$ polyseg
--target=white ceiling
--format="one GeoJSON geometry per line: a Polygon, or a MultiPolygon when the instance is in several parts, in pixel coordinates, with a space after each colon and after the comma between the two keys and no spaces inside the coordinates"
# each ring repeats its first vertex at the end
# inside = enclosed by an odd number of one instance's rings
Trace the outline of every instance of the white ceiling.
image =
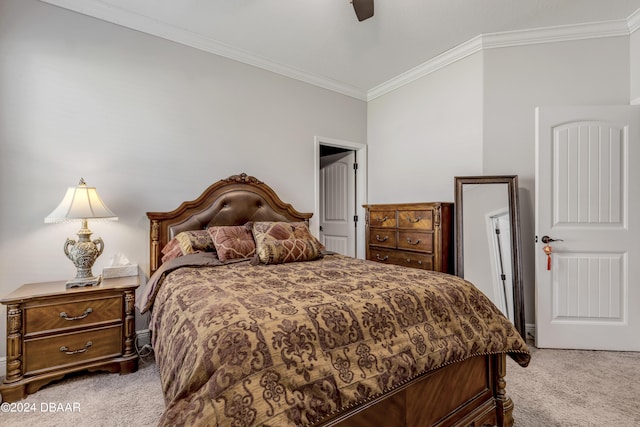
{"type": "Polygon", "coordinates": [[[462,45],[477,46],[474,41],[486,44],[486,36],[498,37],[543,42],[557,39],[560,33],[581,39],[594,34],[599,36],[629,34],[640,19],[640,0],[375,0],[375,16],[365,21],[358,22],[349,0],[40,0],[49,3],[257,66],[362,99],[370,98],[391,82],[409,72],[434,63],[462,45]]]}

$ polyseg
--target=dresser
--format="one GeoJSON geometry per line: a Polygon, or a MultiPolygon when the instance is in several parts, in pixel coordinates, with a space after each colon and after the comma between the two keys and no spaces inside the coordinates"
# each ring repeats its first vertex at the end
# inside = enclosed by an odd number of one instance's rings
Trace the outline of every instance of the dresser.
{"type": "Polygon", "coordinates": [[[453,203],[435,202],[428,203],[380,204],[364,205],[366,212],[366,259],[378,262],[449,273],[453,273],[454,268],[453,261],[454,246],[453,231],[453,203]]]}
{"type": "Polygon", "coordinates": [[[100,286],[66,288],[65,281],[25,284],[0,301],[7,308],[7,373],[0,387],[3,402],[13,402],[24,398],[29,394],[34,393],[44,385],[69,373],[84,370],[104,370],[112,372],[128,373],[138,370],[138,357],[134,345],[135,333],[134,316],[135,290],[138,286],[138,276],[104,279],[100,286]]]}

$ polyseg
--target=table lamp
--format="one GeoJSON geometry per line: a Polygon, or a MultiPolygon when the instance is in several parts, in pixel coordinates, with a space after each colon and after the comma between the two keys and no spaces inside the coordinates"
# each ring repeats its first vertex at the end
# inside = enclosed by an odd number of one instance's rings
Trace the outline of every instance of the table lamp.
{"type": "Polygon", "coordinates": [[[118,218],[104,203],[98,195],[95,187],[88,187],[82,177],[77,187],[69,187],[62,201],[55,210],[44,219],[45,223],[54,223],[81,220],[81,229],[77,232],[78,240],[67,239],[64,245],[64,251],[67,257],[73,262],[77,269],[76,277],[68,281],[66,285],[67,288],[99,285],[102,276],[93,276],[92,267],[98,256],[103,252],[104,244],[101,237],[91,241],[90,237],[92,233],[87,226],[88,219],[118,220],[118,218]]]}

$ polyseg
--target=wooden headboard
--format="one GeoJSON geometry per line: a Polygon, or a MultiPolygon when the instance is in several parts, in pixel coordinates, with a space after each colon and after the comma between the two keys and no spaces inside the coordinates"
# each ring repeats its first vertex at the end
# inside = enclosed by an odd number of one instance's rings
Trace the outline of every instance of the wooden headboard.
{"type": "Polygon", "coordinates": [[[169,212],[146,212],[150,222],[150,274],[154,273],[161,264],[161,249],[174,237],[182,231],[206,229],[211,226],[232,225],[242,225],[250,221],[286,221],[293,222],[302,221],[308,224],[313,213],[300,213],[289,204],[283,202],[269,186],[252,176],[242,173],[219,181],[211,185],[195,200],[183,202],[177,209],[169,212]]]}

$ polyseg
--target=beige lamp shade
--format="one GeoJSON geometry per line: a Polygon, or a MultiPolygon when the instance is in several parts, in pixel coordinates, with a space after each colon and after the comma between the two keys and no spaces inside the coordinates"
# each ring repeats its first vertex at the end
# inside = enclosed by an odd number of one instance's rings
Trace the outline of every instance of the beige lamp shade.
{"type": "Polygon", "coordinates": [[[63,247],[65,255],[73,262],[77,269],[76,277],[67,282],[67,287],[86,286],[98,285],[101,281],[101,276],[94,276],[91,270],[94,263],[98,256],[102,254],[104,247],[104,243],[101,238],[90,240],[91,232],[86,224],[88,219],[118,220],[117,216],[107,207],[98,195],[95,187],[87,187],[85,181],[81,179],[79,185],[68,189],[62,201],[54,211],[45,218],[45,223],[52,223],[78,220],[82,222],[81,229],[77,232],[78,240],[67,239],[63,247]]]}
{"type": "Polygon", "coordinates": [[[45,219],[45,223],[50,223],[63,222],[72,220],[95,219],[117,220],[118,218],[104,203],[99,196],[95,187],[88,187],[82,178],[77,187],[69,187],[62,201],[55,210],[48,215],[45,219]]]}

